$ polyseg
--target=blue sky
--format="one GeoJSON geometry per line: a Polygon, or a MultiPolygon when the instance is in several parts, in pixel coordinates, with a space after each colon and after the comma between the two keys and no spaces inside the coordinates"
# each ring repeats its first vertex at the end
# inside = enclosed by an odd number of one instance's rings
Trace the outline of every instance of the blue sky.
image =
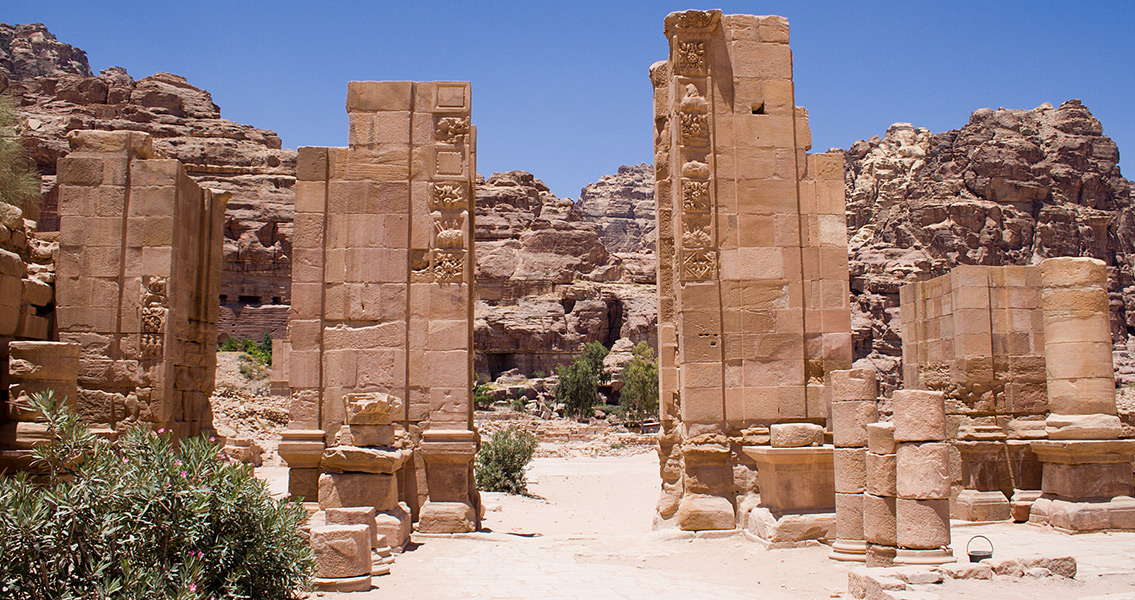
{"type": "Polygon", "coordinates": [[[1128,178],[1135,174],[1135,124],[1131,108],[1135,95],[1135,2],[1042,2],[987,0],[983,2],[720,2],[702,6],[666,0],[629,2],[579,0],[572,2],[247,2],[60,2],[49,0],[5,0],[0,21],[11,23],[44,22],[59,39],[86,50],[93,70],[122,65],[137,79],[161,71],[173,72],[210,91],[226,118],[279,132],[286,147],[346,144],[345,92],[348,80],[471,80],[473,87],[473,121],[478,127],[480,172],[521,169],[533,172],[561,196],[577,197],[580,187],[624,165],[651,160],[651,90],[646,69],[667,54],[661,25],[667,12],[689,8],[720,8],[728,13],[781,14],[790,20],[798,105],[809,108],[815,152],[884,133],[889,123],[907,121],[937,132],[962,126],[977,107],[1029,108],[1079,97],[1092,111],[1119,145],[1128,178]]]}

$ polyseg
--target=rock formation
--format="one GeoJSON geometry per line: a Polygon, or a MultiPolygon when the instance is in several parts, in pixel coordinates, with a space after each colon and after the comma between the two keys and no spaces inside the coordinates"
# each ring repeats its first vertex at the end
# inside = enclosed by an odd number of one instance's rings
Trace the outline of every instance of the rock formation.
{"type": "Polygon", "coordinates": [[[655,343],[656,303],[653,286],[636,284],[653,280],[653,261],[624,261],[604,244],[595,218],[585,218],[582,210],[569,199],[561,199],[552,194],[544,183],[527,172],[513,171],[478,180],[476,202],[477,294],[474,336],[477,374],[492,377],[515,368],[529,375],[539,371],[551,374],[557,365],[567,363],[586,341],[599,341],[610,348],[620,338],[655,343]],[[632,262],[640,268],[628,268],[627,262],[632,262]]]}
{"type": "Polygon", "coordinates": [[[57,160],[68,152],[66,133],[77,129],[132,130],[151,134],[156,151],[182,162],[195,182],[233,194],[226,217],[225,263],[222,290],[222,332],[258,339],[266,330],[282,335],[287,313],[287,306],[271,308],[290,301],[290,264],[296,151],[283,149],[276,133],[223,119],[210,94],[177,75],[160,73],[135,81],[124,69],[114,66],[93,77],[83,51],[58,41],[42,24],[12,26],[0,24],[0,91],[14,96],[22,120],[17,129],[44,177],[45,196],[39,222],[40,231],[57,229],[55,174],[57,160]]]}

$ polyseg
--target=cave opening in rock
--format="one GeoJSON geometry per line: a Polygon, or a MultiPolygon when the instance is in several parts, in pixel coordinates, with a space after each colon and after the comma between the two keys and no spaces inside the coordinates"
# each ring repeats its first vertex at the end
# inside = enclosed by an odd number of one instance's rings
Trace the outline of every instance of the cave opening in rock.
{"type": "Polygon", "coordinates": [[[603,343],[609,350],[621,336],[621,331],[624,319],[624,311],[622,302],[619,299],[607,300],[607,334],[603,343]]]}
{"type": "Polygon", "coordinates": [[[496,354],[486,354],[486,360],[491,379],[496,379],[502,373],[517,368],[516,355],[511,353],[498,353],[496,354]]]}
{"type": "Polygon", "coordinates": [[[570,314],[573,310],[576,303],[576,299],[567,298],[563,298],[560,302],[565,314],[570,314]]]}

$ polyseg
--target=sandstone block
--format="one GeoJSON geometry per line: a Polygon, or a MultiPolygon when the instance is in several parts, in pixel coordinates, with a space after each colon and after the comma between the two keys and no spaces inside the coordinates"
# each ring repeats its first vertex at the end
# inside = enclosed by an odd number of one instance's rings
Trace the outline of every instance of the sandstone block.
{"type": "Polygon", "coordinates": [[[841,447],[864,447],[868,445],[867,425],[874,422],[878,418],[874,400],[868,401],[855,401],[833,402],[831,406],[833,439],[835,445],[841,447]]]}
{"type": "Polygon", "coordinates": [[[393,425],[343,425],[337,436],[337,443],[341,445],[365,447],[382,447],[393,446],[396,440],[395,429],[393,425]]]}
{"type": "Polygon", "coordinates": [[[809,423],[781,423],[770,425],[771,445],[774,447],[791,448],[823,445],[823,427],[809,423]]]}
{"type": "Polygon", "coordinates": [[[897,455],[893,454],[882,455],[869,452],[865,456],[866,479],[866,491],[877,496],[897,496],[897,455]]]}
{"type": "Polygon", "coordinates": [[[926,550],[948,546],[950,542],[949,498],[929,500],[898,498],[896,502],[896,529],[898,546],[905,549],[926,550]]]}
{"type": "Polygon", "coordinates": [[[410,111],[413,107],[414,82],[409,81],[353,81],[348,83],[347,106],[348,112],[361,111],[371,112],[378,111],[410,111]]]}
{"type": "Polygon", "coordinates": [[[898,497],[925,500],[950,497],[949,445],[945,443],[903,443],[898,446],[896,463],[897,467],[896,482],[898,497]]]}
{"type": "Polygon", "coordinates": [[[728,499],[719,496],[705,495],[687,495],[681,499],[677,514],[679,527],[683,530],[688,531],[719,530],[730,530],[736,528],[736,522],[733,505],[728,499]]]}
{"type": "Polygon", "coordinates": [[[835,490],[837,494],[855,494],[862,493],[866,488],[866,448],[835,448],[833,455],[833,464],[835,479],[835,490]]]}
{"type": "Polygon", "coordinates": [[[318,497],[320,507],[324,509],[331,507],[373,507],[377,511],[384,511],[392,509],[397,506],[397,482],[392,475],[364,473],[325,473],[319,476],[319,490],[318,497]]]}
{"type": "Polygon", "coordinates": [[[330,525],[311,528],[310,539],[316,562],[316,572],[319,577],[330,578],[356,577],[370,574],[371,564],[371,556],[370,529],[365,525],[330,525]]]}
{"type": "Polygon", "coordinates": [[[852,369],[831,371],[827,375],[826,383],[830,390],[833,404],[848,401],[869,401],[874,402],[878,395],[877,376],[873,369],[852,369]]]}
{"type": "Polygon", "coordinates": [[[405,460],[405,456],[402,450],[396,449],[384,449],[341,445],[324,449],[320,463],[321,468],[332,471],[336,470],[351,472],[393,474],[401,467],[405,460]]]}
{"type": "Polygon", "coordinates": [[[1083,414],[1067,415],[1052,413],[1045,419],[1045,430],[1049,439],[1056,440],[1097,440],[1118,439],[1122,433],[1122,425],[1118,416],[1111,414],[1083,414]]]}
{"type": "Polygon", "coordinates": [[[325,510],[325,521],[327,525],[364,525],[368,527],[368,534],[372,548],[378,548],[378,540],[376,526],[376,513],[373,507],[330,507],[325,510]]]}
{"type": "Polygon", "coordinates": [[[401,502],[393,509],[376,514],[375,521],[377,535],[383,536],[396,551],[402,551],[410,540],[412,529],[412,521],[409,506],[401,502]]]}
{"type": "Polygon", "coordinates": [[[889,546],[897,546],[897,517],[896,498],[875,496],[870,494],[863,494],[863,522],[864,538],[868,543],[889,546]]]}
{"type": "Polygon", "coordinates": [[[976,563],[961,562],[957,563],[948,563],[938,566],[937,570],[945,576],[954,579],[980,579],[985,580],[992,579],[993,575],[993,571],[992,567],[984,562],[976,563]]]}
{"type": "Polygon", "coordinates": [[[894,423],[889,421],[887,422],[881,422],[871,423],[867,425],[868,437],[868,447],[870,452],[881,455],[895,454],[896,448],[894,434],[894,423]]]}
{"type": "Polygon", "coordinates": [[[1088,285],[1106,285],[1107,276],[1106,263],[1098,259],[1085,257],[1057,257],[1046,259],[1041,262],[1041,273],[1042,285],[1047,288],[1060,287],[1076,287],[1088,285]]]}
{"type": "Polygon", "coordinates": [[[418,531],[424,533],[461,533],[476,531],[476,518],[473,508],[467,504],[459,502],[440,502],[428,501],[421,509],[418,526],[418,531]]]}
{"type": "Polygon", "coordinates": [[[347,407],[347,419],[349,424],[356,425],[389,425],[399,414],[403,406],[402,400],[389,394],[374,392],[376,393],[355,393],[346,395],[347,407]]]}
{"type": "Polygon", "coordinates": [[[998,521],[1011,519],[1011,509],[1009,500],[999,491],[982,492],[975,490],[967,489],[961,491],[954,500],[953,517],[961,520],[974,521],[998,521]]]}
{"type": "Polygon", "coordinates": [[[841,540],[864,540],[864,518],[863,505],[864,495],[856,493],[848,494],[837,492],[835,496],[836,518],[836,537],[841,540]]]}
{"type": "Polygon", "coordinates": [[[898,442],[931,441],[942,441],[946,439],[946,426],[944,400],[942,392],[919,390],[896,390],[893,396],[894,426],[894,439],[898,442]]]}

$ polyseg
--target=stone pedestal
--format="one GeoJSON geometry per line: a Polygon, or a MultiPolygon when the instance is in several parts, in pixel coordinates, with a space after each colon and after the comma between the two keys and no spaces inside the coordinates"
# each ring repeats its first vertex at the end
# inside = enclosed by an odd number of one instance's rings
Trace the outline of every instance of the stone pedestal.
{"type": "Polygon", "coordinates": [[[1132,472],[1132,460],[1135,455],[1135,440],[1050,440],[1033,442],[1032,446],[1043,465],[1042,497],[1034,502],[1029,519],[1030,523],[1052,526],[1065,531],[1076,532],[1129,528],[1126,519],[1128,509],[1125,499],[1133,495],[1132,472]],[[1118,519],[1113,519],[1112,514],[1118,515],[1118,519]]]}
{"type": "Polygon", "coordinates": [[[5,415],[0,415],[0,471],[28,469],[31,465],[33,447],[48,439],[46,426],[42,414],[30,408],[31,395],[42,392],[51,392],[55,398],[73,409],[77,402],[77,380],[80,364],[81,345],[75,343],[32,341],[13,341],[8,344],[8,401],[5,415]]]}
{"type": "Polygon", "coordinates": [[[724,440],[709,439],[698,443],[682,443],[683,467],[684,493],[678,505],[677,516],[679,528],[686,531],[727,530],[736,528],[736,513],[731,493],[732,473],[730,448],[724,440]]]}
{"type": "Polygon", "coordinates": [[[477,433],[469,430],[429,430],[423,433],[420,449],[425,462],[429,499],[421,508],[418,530],[423,533],[460,533],[476,531],[480,527],[479,496],[474,486],[472,475],[472,464],[479,446],[479,437],[477,433]]]}
{"type": "Polygon", "coordinates": [[[966,440],[958,440],[952,444],[960,455],[962,478],[961,482],[963,489],[954,500],[951,509],[951,516],[957,519],[971,521],[991,521],[1006,520],[1010,518],[1010,501],[999,487],[1002,481],[1008,480],[1004,472],[1008,470],[1005,441],[991,440],[976,441],[966,440]]]}
{"type": "Polygon", "coordinates": [[[761,481],[760,505],[750,513],[746,529],[768,541],[793,542],[814,539],[828,539],[832,536],[831,526],[835,525],[836,498],[834,481],[833,446],[796,448],[744,447],[742,451],[757,464],[761,481]]]}
{"type": "Polygon", "coordinates": [[[325,434],[321,429],[306,430],[300,429],[290,429],[283,432],[277,452],[289,467],[288,494],[293,497],[301,497],[307,500],[316,500],[318,496],[319,465],[323,455],[325,434]]]}
{"type": "Polygon", "coordinates": [[[314,581],[316,588],[321,591],[365,591],[370,589],[372,564],[371,556],[372,540],[371,529],[365,524],[352,524],[350,525],[331,525],[312,527],[310,531],[310,540],[316,564],[316,577],[314,581]]]}

